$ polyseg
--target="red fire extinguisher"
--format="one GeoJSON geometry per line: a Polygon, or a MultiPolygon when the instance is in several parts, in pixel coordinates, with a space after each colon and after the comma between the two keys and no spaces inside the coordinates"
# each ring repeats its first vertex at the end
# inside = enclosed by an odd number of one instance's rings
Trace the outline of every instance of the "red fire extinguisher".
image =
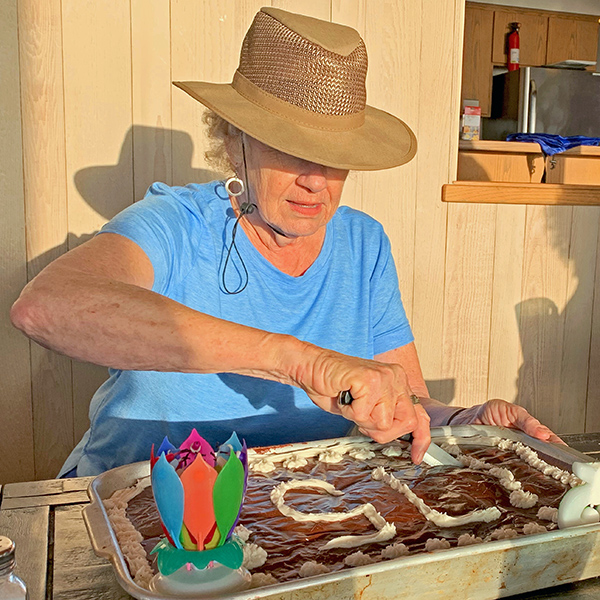
{"type": "Polygon", "coordinates": [[[520,56],[520,46],[519,33],[520,23],[514,22],[510,23],[511,31],[508,37],[508,62],[507,66],[509,71],[517,70],[519,68],[520,56]]]}

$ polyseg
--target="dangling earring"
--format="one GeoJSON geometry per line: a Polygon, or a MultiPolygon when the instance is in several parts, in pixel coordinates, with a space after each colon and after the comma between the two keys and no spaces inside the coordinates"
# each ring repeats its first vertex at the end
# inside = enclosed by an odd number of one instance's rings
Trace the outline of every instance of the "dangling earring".
{"type": "Polygon", "coordinates": [[[241,195],[245,192],[245,187],[244,183],[240,178],[236,176],[232,176],[226,180],[225,185],[226,190],[229,195],[236,197],[241,195]],[[232,191],[232,185],[236,187],[240,186],[238,191],[232,191]]]}

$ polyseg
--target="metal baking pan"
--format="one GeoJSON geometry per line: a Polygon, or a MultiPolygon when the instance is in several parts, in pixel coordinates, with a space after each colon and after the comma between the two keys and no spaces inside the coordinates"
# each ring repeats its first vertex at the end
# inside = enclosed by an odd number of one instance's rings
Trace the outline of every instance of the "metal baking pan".
{"type": "MultiPolygon", "coordinates": [[[[227,596],[233,600],[248,600],[260,598],[271,600],[305,600],[323,597],[342,599],[378,600],[402,597],[426,599],[452,597],[485,599],[502,597],[593,577],[600,575],[600,523],[567,529],[410,556],[241,592],[227,596]]],[[[127,593],[138,599],[171,600],[167,597],[140,587],[132,580],[102,502],[118,489],[132,485],[139,479],[150,475],[149,461],[118,467],[93,479],[88,490],[91,503],[84,508],[84,518],[95,554],[111,561],[119,583],[127,593]]],[[[485,444],[485,439],[497,436],[525,443],[537,451],[569,465],[576,461],[592,462],[587,456],[567,447],[541,442],[519,432],[487,426],[432,427],[432,438],[438,443],[455,440],[461,444],[485,444]]],[[[312,453],[316,447],[324,449],[355,443],[366,438],[340,438],[283,446],[268,450],[267,454],[280,454],[305,450],[312,453]]],[[[266,452],[250,450],[250,459],[266,452]]]]}

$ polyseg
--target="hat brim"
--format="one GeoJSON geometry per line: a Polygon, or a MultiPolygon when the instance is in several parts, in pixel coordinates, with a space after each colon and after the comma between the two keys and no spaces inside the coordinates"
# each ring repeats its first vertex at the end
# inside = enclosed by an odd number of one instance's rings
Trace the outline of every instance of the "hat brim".
{"type": "Polygon", "coordinates": [[[203,82],[172,82],[178,87],[244,132],[267,145],[290,155],[323,165],[341,169],[360,170],[379,170],[395,167],[409,162],[415,155],[417,148],[417,141],[413,132],[403,121],[388,113],[370,106],[366,107],[364,124],[357,128],[345,131],[333,131],[311,128],[285,119],[250,101],[236,91],[231,84],[219,84],[203,82]]]}

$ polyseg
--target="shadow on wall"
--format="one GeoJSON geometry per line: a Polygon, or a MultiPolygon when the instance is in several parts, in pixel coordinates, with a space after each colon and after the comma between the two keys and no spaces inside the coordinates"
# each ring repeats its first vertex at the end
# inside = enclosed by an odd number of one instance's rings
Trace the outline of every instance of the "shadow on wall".
{"type": "MultiPolygon", "coordinates": [[[[134,125],[125,133],[117,164],[84,168],[74,174],[74,183],[83,200],[106,222],[137,199],[141,199],[149,185],[155,181],[181,185],[191,182],[203,183],[221,177],[217,172],[191,167],[195,144],[187,132],[134,125]],[[137,166],[134,162],[133,147],[142,149],[141,154],[150,154],[149,149],[153,149],[152,164],[137,166]],[[170,169],[171,157],[177,155],[177,168],[170,169]],[[134,198],[134,187],[140,190],[139,197],[134,198]],[[178,181],[176,173],[190,181],[178,181]]],[[[73,360],[32,343],[32,387],[35,419],[36,458],[36,478],[54,478],[74,445],[78,442],[89,426],[88,413],[89,402],[97,389],[107,378],[107,368],[73,360]]],[[[58,257],[94,237],[98,230],[92,230],[84,233],[68,233],[63,242],[30,260],[28,264],[29,280],[58,257]]]]}
{"type": "Polygon", "coordinates": [[[141,199],[148,188],[156,180],[172,185],[185,185],[189,183],[205,183],[222,177],[222,175],[212,170],[191,167],[194,150],[194,144],[189,134],[183,131],[135,125],[128,130],[123,141],[118,163],[114,165],[88,167],[80,170],[74,174],[74,182],[78,191],[87,204],[108,221],[132,202],[132,188],[135,201],[141,199]],[[144,159],[135,158],[137,150],[144,159]],[[121,203],[115,202],[114,198],[121,198],[121,203]]]}
{"type": "MultiPolygon", "coordinates": [[[[524,407],[553,429],[559,433],[579,433],[585,430],[588,379],[593,298],[596,257],[598,210],[593,207],[548,207],[545,212],[548,246],[553,248],[565,265],[570,267],[569,279],[576,281],[576,290],[569,296],[562,313],[553,299],[542,297],[525,299],[515,307],[523,357],[517,380],[516,403],[524,407]],[[581,252],[576,253],[572,250],[577,245],[576,235],[586,235],[589,248],[588,262],[581,260],[581,252]],[[583,208],[587,212],[575,213],[583,208]]],[[[550,264],[543,275],[552,283],[553,272],[550,264]]],[[[561,278],[564,274],[558,273],[556,277],[561,278]]],[[[567,292],[566,277],[564,284],[567,292]]]]}
{"type": "MultiPolygon", "coordinates": [[[[516,402],[560,434],[583,431],[585,426],[588,377],[589,360],[594,280],[596,257],[598,209],[586,207],[577,214],[578,207],[545,207],[545,218],[546,244],[540,244],[537,269],[543,284],[560,290],[556,283],[562,284],[565,295],[569,294],[562,312],[553,299],[546,297],[527,298],[516,305],[515,309],[523,357],[523,362],[518,372],[516,402]],[[583,236],[589,254],[585,255],[577,248],[578,236],[583,236]],[[563,263],[562,267],[553,265],[551,256],[544,256],[554,251],[563,263]],[[571,293],[567,279],[574,281],[575,290],[571,293]]],[[[542,534],[537,542],[513,547],[504,553],[498,579],[498,596],[506,596],[529,590],[587,577],[588,563],[597,551],[594,540],[589,536],[565,535],[561,538],[553,532],[554,536],[542,534]],[[529,578],[522,577],[524,565],[529,578]]],[[[531,597],[588,597],[585,590],[575,591],[571,583],[531,597]]],[[[563,299],[557,296],[556,301],[560,303],[563,299]]]]}
{"type": "Polygon", "coordinates": [[[455,397],[455,379],[441,379],[439,380],[427,380],[426,384],[431,397],[436,399],[446,405],[450,405],[455,397]]]}

